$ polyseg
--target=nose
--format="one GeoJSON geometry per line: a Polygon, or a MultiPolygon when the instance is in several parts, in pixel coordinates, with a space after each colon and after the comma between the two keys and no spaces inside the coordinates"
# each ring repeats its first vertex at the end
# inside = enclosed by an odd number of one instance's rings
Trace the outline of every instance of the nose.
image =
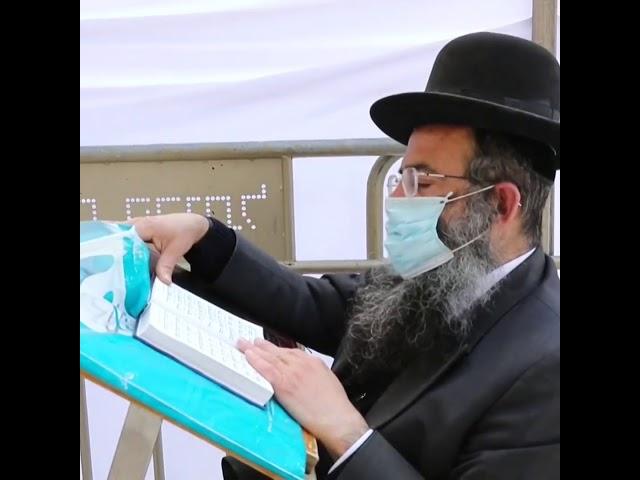
{"type": "Polygon", "coordinates": [[[400,182],[393,190],[389,195],[389,197],[395,197],[397,198],[406,196],[402,183],[400,182]]]}

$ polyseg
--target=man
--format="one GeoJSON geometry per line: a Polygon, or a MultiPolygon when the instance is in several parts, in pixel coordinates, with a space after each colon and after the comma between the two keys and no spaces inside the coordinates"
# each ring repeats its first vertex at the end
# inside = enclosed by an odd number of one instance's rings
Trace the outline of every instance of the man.
{"type": "MultiPolygon", "coordinates": [[[[299,351],[280,348],[267,342],[238,345],[252,365],[273,384],[279,402],[318,439],[322,449],[317,476],[344,479],[546,479],[559,478],[559,279],[552,259],[543,253],[540,243],[543,208],[559,165],[559,64],[550,53],[529,41],[504,35],[481,33],[459,37],[445,46],[436,60],[425,92],[394,95],[377,101],[371,108],[372,119],[389,136],[408,145],[399,176],[391,177],[386,245],[391,265],[360,275],[329,275],[320,279],[303,277],[286,269],[218,221],[187,213],[133,220],[139,233],[162,253],[156,271],[168,283],[177,260],[184,254],[191,265],[190,281],[206,286],[202,294],[222,301],[243,316],[260,322],[336,359],[330,371],[320,360],[299,351]]],[[[233,461],[224,461],[225,478],[258,478],[233,461]]]]}

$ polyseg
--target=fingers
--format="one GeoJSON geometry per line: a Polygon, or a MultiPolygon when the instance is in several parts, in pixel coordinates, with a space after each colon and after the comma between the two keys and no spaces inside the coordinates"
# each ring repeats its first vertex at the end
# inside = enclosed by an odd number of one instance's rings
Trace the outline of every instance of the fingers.
{"type": "Polygon", "coordinates": [[[300,389],[305,390],[304,386],[310,375],[320,379],[327,368],[322,361],[296,348],[281,348],[263,339],[256,339],[254,343],[243,339],[237,342],[238,348],[243,352],[250,365],[271,383],[278,399],[285,405],[291,405],[300,389]]]}
{"type": "Polygon", "coordinates": [[[127,223],[133,225],[138,235],[143,241],[148,242],[152,241],[154,233],[152,223],[147,217],[136,217],[127,221],[127,223]]]}
{"type": "Polygon", "coordinates": [[[255,344],[242,339],[238,343],[238,347],[244,352],[248,362],[269,382],[277,389],[284,377],[287,365],[282,359],[278,347],[270,343],[263,340],[256,340],[255,344]]]}
{"type": "Polygon", "coordinates": [[[284,366],[289,362],[287,362],[283,353],[280,348],[267,341],[260,339],[256,339],[253,348],[247,349],[247,352],[253,351],[269,362],[276,366],[284,366]]]}
{"type": "Polygon", "coordinates": [[[172,274],[177,264],[186,252],[186,249],[181,247],[181,244],[174,242],[167,246],[165,250],[161,252],[156,265],[156,274],[161,281],[167,285],[170,285],[172,281],[172,274]]]}
{"type": "Polygon", "coordinates": [[[245,354],[247,360],[252,367],[259,373],[271,384],[275,387],[279,384],[282,378],[282,374],[278,367],[273,364],[262,356],[257,349],[248,349],[245,354]]]}
{"type": "Polygon", "coordinates": [[[283,381],[287,373],[289,366],[283,354],[282,350],[271,343],[261,339],[256,339],[255,344],[245,339],[240,339],[237,343],[238,349],[244,353],[250,365],[254,368],[270,382],[275,388],[279,388],[283,381]]]}
{"type": "Polygon", "coordinates": [[[253,346],[253,344],[249,341],[245,339],[241,338],[240,338],[237,343],[236,347],[243,353],[249,348],[253,346]]]}
{"type": "Polygon", "coordinates": [[[268,341],[261,338],[257,338],[254,343],[255,347],[259,349],[272,355],[278,356],[279,358],[284,356],[284,352],[289,349],[279,347],[272,343],[268,341]]]}

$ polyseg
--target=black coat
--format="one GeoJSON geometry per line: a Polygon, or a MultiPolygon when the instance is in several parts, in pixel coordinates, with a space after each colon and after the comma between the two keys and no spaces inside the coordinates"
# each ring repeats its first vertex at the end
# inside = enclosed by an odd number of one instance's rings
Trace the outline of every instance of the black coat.
{"type": "MultiPolygon", "coordinates": [[[[517,479],[548,480],[559,478],[560,446],[560,283],[553,260],[538,250],[508,275],[489,304],[473,313],[473,328],[463,347],[445,355],[431,353],[420,356],[388,385],[366,412],[365,417],[374,434],[342,465],[329,477],[342,480],[379,479],[517,479]]],[[[285,268],[239,236],[234,251],[222,272],[199,293],[209,299],[283,333],[316,350],[335,357],[333,368],[339,378],[346,363],[340,351],[349,302],[362,279],[360,275],[329,275],[322,278],[304,277],[285,268]]],[[[214,255],[216,244],[205,237],[198,247],[200,251],[190,259],[194,277],[205,278],[204,267],[192,259],[214,255]]],[[[324,478],[332,461],[324,455],[317,469],[318,478],[324,478]]]]}

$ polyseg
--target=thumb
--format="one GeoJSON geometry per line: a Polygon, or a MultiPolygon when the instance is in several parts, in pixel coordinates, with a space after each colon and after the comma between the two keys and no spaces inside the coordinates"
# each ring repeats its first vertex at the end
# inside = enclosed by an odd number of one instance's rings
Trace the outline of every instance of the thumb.
{"type": "Polygon", "coordinates": [[[163,252],[161,253],[156,266],[156,274],[161,281],[167,285],[172,284],[172,274],[175,267],[183,254],[179,249],[174,247],[175,248],[168,248],[163,252]]]}
{"type": "Polygon", "coordinates": [[[129,224],[133,226],[136,232],[141,239],[146,242],[152,241],[155,233],[150,221],[146,218],[132,218],[125,223],[129,224]]]}

